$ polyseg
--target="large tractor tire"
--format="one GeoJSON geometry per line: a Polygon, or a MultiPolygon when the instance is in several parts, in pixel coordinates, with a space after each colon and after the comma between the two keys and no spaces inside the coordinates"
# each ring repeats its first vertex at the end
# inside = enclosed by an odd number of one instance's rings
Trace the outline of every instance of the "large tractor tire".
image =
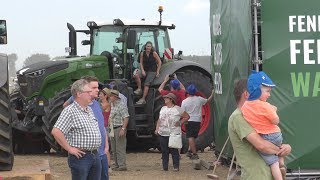
{"type": "Polygon", "coordinates": [[[49,99],[49,105],[45,108],[46,116],[43,116],[43,124],[42,129],[43,131],[46,135],[45,140],[50,144],[51,148],[55,150],[58,153],[64,154],[65,152],[63,148],[57,143],[51,133],[51,131],[54,125],[57,120],[63,109],[63,105],[64,103],[71,95],[70,89],[66,89],[56,94],[53,98],[49,99]]]}
{"type": "Polygon", "coordinates": [[[33,113],[33,109],[28,109],[27,113],[24,110],[24,105],[21,94],[19,89],[17,89],[11,93],[10,96],[11,111],[12,127],[12,133],[13,141],[12,139],[13,146],[13,150],[15,154],[36,154],[48,152],[50,151],[50,147],[46,141],[45,142],[44,136],[42,132],[36,132],[30,131],[27,127],[22,125],[25,119],[30,119],[34,117],[32,111],[33,113]]]}
{"type": "MultiPolygon", "coordinates": [[[[10,108],[9,89],[8,82],[6,79],[6,81],[0,89],[0,171],[8,171],[12,169],[14,158],[12,144],[12,132],[10,108]]],[[[3,64],[0,65],[3,66],[8,67],[3,64]]]]}
{"type": "MultiPolygon", "coordinates": [[[[198,95],[205,97],[203,98],[208,98],[212,92],[213,86],[212,82],[209,77],[199,71],[190,69],[183,69],[185,70],[180,70],[176,73],[178,78],[183,85],[187,88],[187,86],[191,84],[195,84],[197,88],[198,92],[197,91],[198,95]]],[[[196,139],[196,146],[197,150],[202,150],[210,145],[213,141],[213,116],[211,113],[211,104],[213,103],[208,103],[202,107],[202,120],[200,130],[197,138],[196,139]]],[[[181,150],[182,154],[183,153],[187,152],[188,148],[188,141],[185,135],[185,126],[182,126],[183,136],[182,135],[183,143],[183,147],[181,150]]]]}

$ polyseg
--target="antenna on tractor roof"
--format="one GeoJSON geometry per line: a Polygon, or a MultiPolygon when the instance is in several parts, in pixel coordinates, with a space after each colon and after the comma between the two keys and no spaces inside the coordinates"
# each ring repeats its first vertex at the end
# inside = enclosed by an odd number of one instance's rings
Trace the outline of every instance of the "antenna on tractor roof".
{"type": "Polygon", "coordinates": [[[161,26],[162,22],[162,18],[163,6],[159,6],[158,11],[160,13],[160,17],[159,26],[161,26]]]}

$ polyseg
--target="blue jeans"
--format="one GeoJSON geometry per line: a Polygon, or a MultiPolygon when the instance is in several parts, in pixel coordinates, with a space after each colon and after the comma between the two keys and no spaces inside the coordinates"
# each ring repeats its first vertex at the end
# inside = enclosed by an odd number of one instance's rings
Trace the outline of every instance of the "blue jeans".
{"type": "Polygon", "coordinates": [[[72,178],[72,180],[100,180],[101,178],[101,163],[98,152],[94,154],[90,153],[85,153],[82,157],[78,159],[76,156],[69,154],[68,157],[68,164],[71,170],[72,178]]]}
{"type": "Polygon", "coordinates": [[[104,155],[100,155],[101,165],[102,169],[101,170],[101,180],[109,180],[108,169],[109,169],[107,156],[105,153],[104,155]]]}
{"type": "Polygon", "coordinates": [[[168,146],[169,140],[169,136],[159,136],[160,145],[161,149],[162,157],[162,162],[163,170],[168,170],[169,157],[169,153],[173,154],[172,155],[173,167],[177,169],[179,169],[179,164],[180,158],[178,149],[170,148],[168,146]]]}

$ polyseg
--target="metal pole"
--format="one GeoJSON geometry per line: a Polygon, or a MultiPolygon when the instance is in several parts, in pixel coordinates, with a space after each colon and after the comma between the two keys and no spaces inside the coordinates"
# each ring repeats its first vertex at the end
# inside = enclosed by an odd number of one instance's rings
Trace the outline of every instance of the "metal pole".
{"type": "Polygon", "coordinates": [[[259,56],[258,52],[259,54],[258,41],[258,27],[257,22],[258,24],[257,10],[258,4],[257,0],[253,0],[253,7],[254,15],[253,13],[254,19],[254,50],[255,48],[254,57],[254,61],[255,69],[258,73],[259,69],[259,56]]]}

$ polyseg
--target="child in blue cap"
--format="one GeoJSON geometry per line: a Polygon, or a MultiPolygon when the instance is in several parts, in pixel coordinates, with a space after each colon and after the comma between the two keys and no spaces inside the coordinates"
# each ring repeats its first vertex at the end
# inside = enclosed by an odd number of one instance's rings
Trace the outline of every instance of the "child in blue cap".
{"type": "Polygon", "coordinates": [[[184,85],[180,82],[175,74],[174,75],[174,79],[171,80],[170,79],[169,74],[167,74],[164,79],[164,80],[159,87],[158,90],[162,96],[167,95],[169,93],[173,93],[176,97],[176,105],[181,106],[182,101],[186,98],[185,93],[186,95],[186,91],[184,85]],[[164,89],[166,84],[169,80],[170,80],[170,90],[166,90],[164,89]]]}
{"type": "Polygon", "coordinates": [[[186,89],[187,97],[186,99],[182,101],[181,108],[188,113],[190,117],[186,125],[186,136],[188,139],[190,150],[187,154],[188,157],[193,160],[195,159],[199,159],[198,155],[197,154],[196,144],[195,140],[198,136],[199,130],[200,132],[200,127],[202,119],[202,106],[210,102],[213,98],[214,94],[214,90],[212,90],[211,94],[207,99],[200,96],[196,96],[196,94],[197,90],[195,85],[194,84],[190,84],[186,89]]]}
{"type": "MultiPolygon", "coordinates": [[[[267,74],[262,71],[258,72],[253,71],[248,79],[247,88],[250,95],[249,96],[248,101],[245,102],[241,109],[244,117],[253,128],[260,134],[263,139],[267,140],[280,147],[283,139],[281,131],[278,126],[279,122],[279,117],[277,114],[277,107],[274,106],[267,102],[266,102],[270,95],[272,88],[276,86],[272,81],[267,74]]],[[[261,156],[270,168],[274,179],[283,179],[283,174],[285,178],[286,171],[284,167],[284,157],[280,157],[276,155],[271,155],[259,152],[261,156]]]]}

